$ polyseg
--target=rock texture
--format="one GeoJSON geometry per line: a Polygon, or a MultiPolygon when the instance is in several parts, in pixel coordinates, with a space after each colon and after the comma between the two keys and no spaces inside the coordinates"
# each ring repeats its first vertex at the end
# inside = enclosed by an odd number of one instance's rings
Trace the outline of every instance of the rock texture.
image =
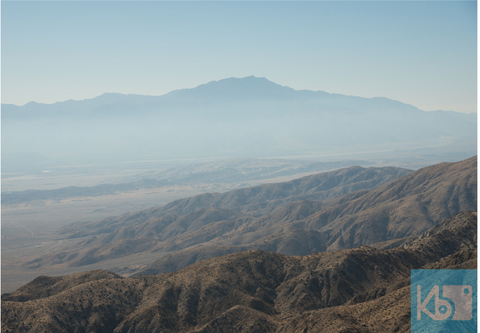
{"type": "MultiPolygon", "coordinates": [[[[72,239],[83,238],[75,247],[70,243],[68,248],[33,260],[24,266],[31,269],[58,265],[76,267],[144,252],[163,254],[182,250],[190,247],[217,241],[219,237],[236,237],[254,230],[264,229],[269,225],[301,219],[321,210],[325,205],[322,200],[328,201],[353,191],[375,188],[410,173],[409,170],[391,167],[375,168],[352,167],[305,177],[285,183],[270,184],[236,190],[225,193],[210,193],[175,201],[163,207],[157,207],[142,211],[133,212],[92,223],[77,223],[59,231],[59,237],[72,239]]],[[[302,255],[311,253],[315,248],[318,252],[324,246],[314,241],[312,247],[298,246],[289,244],[278,247],[281,253],[302,255]]],[[[277,248],[276,244],[266,244],[262,249],[269,250],[277,248]]],[[[220,254],[257,247],[244,246],[240,249],[232,249],[220,254]]],[[[247,236],[240,244],[252,242],[257,240],[247,236]]],[[[234,245],[227,242],[223,247],[234,245]]],[[[311,237],[317,238],[318,234],[311,237]]]]}
{"type": "Polygon", "coordinates": [[[410,305],[409,284],[410,268],[476,268],[477,212],[461,212],[397,248],[386,250],[363,246],[359,248],[313,254],[306,256],[290,256],[257,250],[240,252],[201,261],[177,272],[158,275],[123,278],[104,271],[87,272],[59,278],[38,278],[13,293],[2,295],[2,331],[10,332],[233,332],[409,332],[410,305]]]}
{"type": "Polygon", "coordinates": [[[88,224],[75,224],[61,230],[59,236],[80,241],[59,251],[34,259],[23,266],[30,269],[50,267],[76,267],[124,257],[124,268],[134,263],[135,255],[141,254],[158,255],[158,260],[146,265],[129,270],[129,275],[165,273],[181,269],[200,260],[236,252],[257,249],[291,255],[307,255],[313,252],[331,251],[375,244],[377,248],[397,246],[405,242],[398,239],[416,236],[451,216],[465,210],[477,210],[477,157],[455,163],[441,163],[412,172],[396,168],[370,168],[352,167],[302,178],[289,182],[265,185],[222,193],[205,194],[175,201],[165,206],[134,212],[88,224]]]}

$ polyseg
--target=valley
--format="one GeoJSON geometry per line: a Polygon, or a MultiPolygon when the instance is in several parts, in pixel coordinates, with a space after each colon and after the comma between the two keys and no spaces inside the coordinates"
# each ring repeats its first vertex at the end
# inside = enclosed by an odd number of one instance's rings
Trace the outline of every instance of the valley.
{"type": "MultiPolygon", "coordinates": [[[[299,178],[289,181],[201,194],[194,193],[202,186],[179,187],[173,192],[171,187],[157,188],[158,194],[148,194],[154,190],[150,189],[89,198],[100,207],[89,216],[83,205],[90,205],[89,200],[67,198],[58,203],[42,203],[46,206],[29,208],[41,222],[30,221],[21,225],[15,224],[15,205],[4,213],[6,221],[2,226],[2,285],[5,290],[13,290],[41,274],[60,275],[101,268],[126,276],[165,273],[179,270],[198,261],[235,252],[258,249],[292,255],[307,255],[313,252],[331,251],[383,242],[387,244],[396,239],[415,236],[446,218],[461,211],[476,209],[476,157],[458,163],[443,163],[414,171],[391,167],[350,167],[299,178]],[[128,212],[114,217],[110,210],[102,210],[110,201],[122,204],[128,212]],[[140,206],[155,202],[165,198],[165,205],[146,209],[140,206]],[[73,213],[76,206],[78,222],[73,222],[60,212],[73,213]],[[184,197],[188,190],[193,196],[166,202],[173,195],[184,197]],[[135,201],[139,209],[130,209],[135,201]]],[[[19,204],[25,213],[27,203],[19,204]]],[[[261,181],[277,181],[278,177],[261,181]]]]}
{"type": "MultiPolygon", "coordinates": [[[[129,169],[118,172],[107,169],[100,173],[91,167],[82,169],[66,169],[38,175],[27,175],[3,178],[1,188],[18,190],[2,192],[2,291],[12,291],[41,274],[61,275],[70,273],[76,270],[51,267],[44,270],[37,270],[22,269],[22,264],[35,259],[38,254],[48,254],[70,246],[77,241],[68,241],[57,234],[57,228],[76,222],[81,223],[94,222],[109,217],[166,204],[174,200],[209,192],[221,193],[238,188],[291,180],[330,168],[336,168],[353,163],[348,161],[322,163],[292,160],[269,159],[232,160],[181,165],[176,167],[166,164],[161,164],[159,169],[148,169],[149,164],[142,169],[129,169]],[[153,185],[146,183],[148,189],[137,185],[145,177],[150,178],[153,185]],[[13,193],[17,203],[8,203],[8,195],[13,193]],[[114,184],[109,188],[97,190],[103,184],[114,184]],[[155,186],[166,178],[171,180],[155,186]],[[82,183],[91,187],[79,187],[82,183]]],[[[121,258],[99,264],[94,264],[91,269],[101,267],[128,273],[129,269],[123,268],[134,262],[138,262],[138,256],[130,259],[121,258]]],[[[142,265],[146,265],[159,257],[152,255],[142,261],[142,265]]]]}

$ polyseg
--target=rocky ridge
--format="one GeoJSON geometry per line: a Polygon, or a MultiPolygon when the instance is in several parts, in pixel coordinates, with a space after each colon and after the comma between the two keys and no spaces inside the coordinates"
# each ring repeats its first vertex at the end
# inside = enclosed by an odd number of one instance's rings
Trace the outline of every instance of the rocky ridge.
{"type": "Polygon", "coordinates": [[[409,332],[409,269],[428,268],[476,268],[477,212],[461,212],[398,248],[386,250],[363,246],[359,248],[313,254],[306,256],[290,256],[257,250],[240,252],[201,261],[177,272],[151,276],[124,278],[102,271],[90,272],[59,278],[38,278],[15,292],[2,295],[2,329],[6,332],[61,332],[84,331],[121,332],[210,332],[227,331],[248,332],[283,332],[302,331],[327,332],[409,332]],[[37,293],[44,286],[53,292],[37,293]]]}

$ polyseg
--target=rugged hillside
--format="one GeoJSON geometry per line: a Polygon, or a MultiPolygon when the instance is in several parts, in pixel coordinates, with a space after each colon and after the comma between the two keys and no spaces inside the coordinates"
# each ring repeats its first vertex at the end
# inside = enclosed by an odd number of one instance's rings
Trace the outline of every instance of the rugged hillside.
{"type": "Polygon", "coordinates": [[[472,158],[456,163],[443,163],[423,168],[413,173],[367,193],[359,197],[354,193],[344,196],[330,203],[330,207],[308,217],[302,224],[303,228],[318,230],[329,234],[329,250],[354,247],[418,234],[426,230],[450,216],[464,210],[476,210],[477,204],[477,157],[472,158]]]}
{"type": "Polygon", "coordinates": [[[103,279],[120,279],[121,277],[114,273],[108,272],[100,270],[81,273],[77,273],[67,276],[54,277],[40,276],[12,293],[2,295],[2,300],[7,301],[25,302],[27,301],[49,297],[58,294],[82,284],[103,279]]]}
{"type": "MultiPolygon", "coordinates": [[[[62,229],[59,236],[70,239],[91,236],[75,245],[70,244],[62,251],[43,256],[28,263],[25,267],[34,268],[55,265],[79,266],[147,251],[162,253],[172,252],[211,241],[228,233],[233,233],[237,230],[241,234],[265,224],[267,217],[254,217],[268,211],[276,210],[281,215],[284,222],[305,217],[322,208],[324,204],[319,201],[303,201],[295,207],[288,206],[288,202],[308,198],[329,200],[353,191],[375,188],[407,174],[412,171],[394,167],[374,168],[350,167],[342,169],[305,177],[285,183],[269,184],[222,193],[204,194],[198,196],[175,201],[165,207],[157,207],[144,211],[134,212],[92,223],[78,223],[62,229]],[[279,208],[286,205],[285,211],[279,208]]],[[[287,251],[286,254],[309,254],[312,249],[304,248],[301,252],[287,251]]],[[[272,215],[268,223],[280,217],[272,215]]],[[[281,221],[275,220],[276,225],[281,221]]]]}
{"type": "Polygon", "coordinates": [[[84,331],[121,332],[216,332],[220,331],[255,332],[286,332],[297,331],[338,332],[408,332],[410,316],[409,276],[411,268],[476,268],[476,241],[477,213],[465,212],[451,218],[403,247],[389,250],[382,250],[369,247],[312,254],[304,257],[290,256],[256,250],[236,253],[199,262],[175,273],[131,278],[122,278],[102,271],[90,272],[62,278],[38,278],[15,292],[2,295],[2,328],[4,332],[61,332],[84,331]],[[42,287],[42,281],[46,281],[45,288],[56,292],[39,294],[38,289],[42,287]],[[445,250],[440,253],[434,252],[439,246],[445,250]]]}
{"type": "MultiPolygon", "coordinates": [[[[134,268],[144,273],[163,273],[182,268],[199,260],[240,251],[258,249],[292,255],[305,255],[317,251],[329,251],[379,243],[418,235],[446,218],[463,210],[476,210],[477,194],[476,157],[456,163],[444,163],[424,168],[397,179],[375,189],[349,192],[353,189],[377,185],[404,171],[392,168],[366,169],[354,167],[299,179],[291,182],[265,185],[218,194],[206,194],[176,201],[166,206],[128,214],[85,225],[75,225],[63,230],[63,237],[75,238],[88,236],[58,252],[46,255],[26,263],[24,267],[33,269],[52,266],[61,267],[76,267],[123,257],[128,267],[128,257],[139,253],[158,254],[158,260],[143,268],[134,268]],[[267,215],[257,216],[241,210],[248,210],[253,206],[261,208],[253,213],[275,206],[276,210],[267,215]],[[289,201],[308,196],[332,198],[325,202],[311,200],[289,201]],[[179,211],[186,215],[170,214],[179,211]]],[[[136,273],[130,270],[128,274],[136,273]]]]}
{"type": "Polygon", "coordinates": [[[180,216],[191,213],[198,209],[211,207],[234,210],[256,216],[267,214],[287,203],[302,200],[307,200],[327,201],[354,191],[370,189],[375,188],[412,172],[406,169],[390,167],[376,168],[364,168],[355,166],[309,176],[287,182],[263,185],[235,190],[224,193],[208,193],[175,201],[163,207],[155,207],[145,211],[128,213],[118,217],[109,218],[102,221],[89,224],[73,225],[69,228],[65,228],[62,232],[74,234],[70,237],[83,237],[112,231],[121,226],[140,224],[148,220],[172,214],[180,216]]]}
{"type": "Polygon", "coordinates": [[[184,200],[177,200],[165,206],[164,211],[182,215],[205,206],[233,209],[258,216],[270,213],[286,203],[303,200],[328,201],[354,191],[372,189],[412,172],[407,170],[392,167],[376,168],[364,168],[355,166],[305,177],[288,182],[271,184],[231,191],[215,197],[210,197],[202,195],[184,200]]]}
{"type": "Polygon", "coordinates": [[[369,191],[357,191],[331,201],[326,206],[316,207],[312,201],[293,203],[265,217],[242,225],[233,232],[228,232],[202,246],[170,253],[147,266],[142,272],[154,273],[167,272],[169,267],[183,268],[180,263],[191,263],[196,257],[205,258],[210,254],[220,255],[250,249],[259,249],[289,254],[306,254],[313,251],[328,251],[378,243],[418,235],[447,217],[444,212],[458,213],[463,210],[476,210],[477,196],[477,176],[476,157],[457,163],[444,163],[424,168],[379,188],[369,191]],[[300,247],[293,235],[298,234],[299,230],[304,230],[305,240],[300,247]],[[279,247],[279,240],[283,246],[279,247]]]}

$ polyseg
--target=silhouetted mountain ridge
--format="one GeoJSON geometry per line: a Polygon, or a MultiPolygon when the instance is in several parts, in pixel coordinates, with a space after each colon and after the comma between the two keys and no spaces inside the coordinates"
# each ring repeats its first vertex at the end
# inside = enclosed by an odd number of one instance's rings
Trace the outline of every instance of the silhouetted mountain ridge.
{"type": "MultiPolygon", "coordinates": [[[[311,91],[299,91],[273,83],[264,78],[249,77],[226,79],[212,82],[190,89],[179,90],[160,96],[106,94],[83,101],[68,101],[51,104],[30,103],[24,106],[2,105],[2,151],[9,154],[35,151],[47,158],[63,156],[62,163],[109,163],[123,161],[139,161],[165,159],[231,157],[253,158],[269,156],[295,156],[341,149],[343,154],[383,150],[400,151],[414,147],[421,149],[428,147],[428,153],[444,154],[448,152],[473,155],[476,150],[476,116],[450,112],[425,112],[413,106],[383,98],[365,98],[311,91]]],[[[6,165],[14,171],[16,165],[6,165]]]]}

